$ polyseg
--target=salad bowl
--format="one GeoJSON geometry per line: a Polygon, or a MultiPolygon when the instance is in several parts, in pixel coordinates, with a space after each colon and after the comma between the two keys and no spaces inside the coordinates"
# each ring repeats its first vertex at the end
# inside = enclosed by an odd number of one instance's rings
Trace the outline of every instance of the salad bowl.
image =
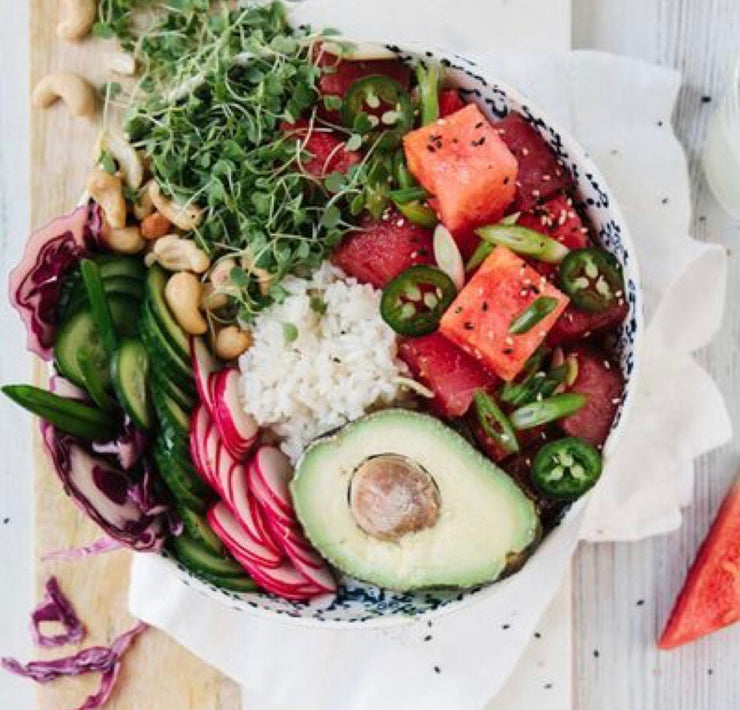
{"type": "MultiPolygon", "coordinates": [[[[445,67],[445,84],[456,88],[467,101],[475,103],[490,120],[503,119],[511,110],[520,113],[538,132],[572,174],[576,188],[575,193],[579,206],[590,222],[601,246],[616,257],[624,273],[624,297],[629,309],[627,316],[617,331],[614,344],[614,356],[623,373],[624,387],[603,452],[607,463],[610,454],[618,445],[621,430],[633,400],[638,367],[639,342],[643,331],[642,299],[636,254],[628,229],[615,198],[598,169],[575,139],[521,93],[478,68],[474,62],[458,55],[424,49],[386,45],[384,51],[410,65],[420,60],[439,63],[445,67]]],[[[180,582],[195,589],[201,594],[240,612],[263,615],[293,623],[345,626],[403,624],[420,615],[451,612],[485,597],[506,581],[465,590],[430,590],[418,592],[396,592],[343,577],[336,595],[318,598],[308,603],[292,601],[262,592],[236,593],[219,588],[196,576],[167,552],[161,552],[180,582]]],[[[534,556],[547,555],[549,546],[561,535],[573,535],[568,530],[589,500],[586,496],[570,508],[534,556]]],[[[529,568],[525,565],[516,576],[526,576],[529,568]]]]}

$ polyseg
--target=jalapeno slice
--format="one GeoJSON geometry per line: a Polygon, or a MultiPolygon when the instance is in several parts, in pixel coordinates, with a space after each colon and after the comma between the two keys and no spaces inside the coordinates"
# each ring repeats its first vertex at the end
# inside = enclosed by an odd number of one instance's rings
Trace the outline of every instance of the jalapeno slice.
{"type": "Polygon", "coordinates": [[[474,395],[474,407],[476,416],[484,432],[508,453],[516,453],[520,447],[514,429],[506,416],[491,396],[483,390],[477,390],[474,395]]]}
{"type": "Polygon", "coordinates": [[[564,500],[573,500],[581,496],[595,484],[599,478],[602,470],[602,458],[599,452],[590,444],[578,438],[566,438],[546,444],[538,451],[533,463],[532,478],[535,486],[544,496],[564,500]]]}
{"type": "Polygon", "coordinates": [[[354,81],[350,86],[343,100],[341,111],[341,118],[344,126],[359,133],[382,132],[386,134],[378,140],[381,147],[391,147],[398,144],[401,136],[413,127],[413,109],[410,96],[398,82],[381,75],[370,75],[354,81]]]}
{"type": "Polygon", "coordinates": [[[621,266],[615,257],[603,249],[594,247],[570,251],[564,258],[559,269],[559,279],[562,290],[569,296],[576,307],[592,312],[599,312],[607,309],[623,296],[623,279],[621,266]]]}
{"type": "Polygon", "coordinates": [[[383,292],[380,305],[381,316],[396,333],[409,336],[422,336],[435,331],[442,316],[454,299],[457,292],[455,286],[450,277],[438,268],[424,265],[417,265],[409,268],[387,284],[383,292]]]}

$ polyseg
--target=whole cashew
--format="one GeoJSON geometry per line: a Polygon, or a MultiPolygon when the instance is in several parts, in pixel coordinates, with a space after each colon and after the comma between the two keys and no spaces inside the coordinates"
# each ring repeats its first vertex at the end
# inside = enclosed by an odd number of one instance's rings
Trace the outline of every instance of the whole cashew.
{"type": "Polygon", "coordinates": [[[216,337],[215,350],[217,355],[224,360],[231,360],[236,358],[252,346],[253,340],[250,333],[241,329],[235,325],[231,325],[225,327],[219,331],[216,337]]]}
{"type": "Polygon", "coordinates": [[[96,100],[96,95],[94,87],[79,75],[69,72],[62,72],[47,75],[36,86],[32,95],[32,104],[38,108],[48,108],[58,99],[66,104],[71,114],[78,117],[91,117],[95,114],[96,100]]]}
{"type": "Polygon", "coordinates": [[[87,36],[95,21],[97,12],[97,4],[95,0],[61,0],[60,7],[60,21],[57,27],[57,35],[62,39],[74,41],[79,40],[87,36]]]}
{"type": "Polygon", "coordinates": [[[156,181],[150,181],[148,191],[149,196],[157,210],[159,212],[172,222],[175,226],[184,231],[191,231],[199,225],[203,217],[203,210],[195,205],[181,205],[174,201],[169,200],[162,195],[160,187],[156,181]]]}
{"type": "Polygon", "coordinates": [[[204,273],[209,268],[210,260],[206,253],[199,249],[193,240],[180,237],[176,235],[167,235],[155,241],[152,250],[149,255],[150,259],[158,262],[166,269],[172,271],[191,271],[195,273],[204,273]]]}
{"type": "Polygon", "coordinates": [[[227,285],[230,279],[231,272],[236,265],[236,261],[232,258],[225,258],[217,263],[212,269],[209,275],[209,279],[215,288],[222,288],[227,285]]]}
{"type": "Polygon", "coordinates": [[[246,250],[241,257],[241,265],[243,269],[257,278],[259,289],[262,295],[266,295],[269,291],[274,277],[266,269],[256,266],[253,258],[250,252],[246,250]]]}
{"type": "Polygon", "coordinates": [[[111,229],[104,237],[104,241],[111,250],[123,254],[136,254],[143,250],[147,243],[142,237],[138,227],[132,226],[119,229],[111,229]]]}
{"type": "Polygon", "coordinates": [[[205,283],[202,290],[200,302],[200,309],[206,311],[217,310],[228,305],[228,299],[227,295],[216,291],[212,283],[205,283]]]}
{"type": "Polygon", "coordinates": [[[176,320],[186,333],[193,335],[199,335],[205,333],[208,328],[207,322],[198,309],[202,287],[200,280],[193,274],[188,272],[180,272],[170,277],[165,288],[165,299],[176,320]]]}
{"type": "Polygon", "coordinates": [[[157,239],[166,235],[171,232],[172,224],[168,219],[158,212],[154,211],[148,216],[143,219],[141,223],[141,231],[142,235],[145,239],[152,240],[157,239]]]}
{"type": "Polygon", "coordinates": [[[94,168],[89,174],[87,187],[90,197],[98,203],[103,211],[110,227],[114,229],[121,229],[125,227],[127,214],[126,203],[124,198],[122,181],[118,176],[112,175],[99,168],[94,168]]]}
{"type": "Polygon", "coordinates": [[[98,142],[99,152],[106,151],[116,160],[125,182],[131,188],[136,189],[140,187],[143,181],[144,169],[142,161],[138,153],[118,130],[109,128],[100,135],[98,142]]]}
{"type": "Polygon", "coordinates": [[[109,71],[124,76],[133,76],[136,72],[136,61],[133,55],[123,52],[108,53],[104,59],[105,68],[109,71]]]}

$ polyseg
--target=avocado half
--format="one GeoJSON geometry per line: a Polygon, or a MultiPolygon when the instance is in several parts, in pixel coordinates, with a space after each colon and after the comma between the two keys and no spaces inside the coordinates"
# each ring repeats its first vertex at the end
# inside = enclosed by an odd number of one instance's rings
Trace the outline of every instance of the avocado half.
{"type": "Polygon", "coordinates": [[[468,587],[495,580],[522,564],[539,539],[540,523],[533,501],[524,494],[514,481],[453,430],[432,416],[401,409],[388,409],[363,417],[309,446],[297,465],[291,488],[295,509],[309,539],[327,560],[348,575],[387,588],[402,591],[434,587],[468,587]]]}

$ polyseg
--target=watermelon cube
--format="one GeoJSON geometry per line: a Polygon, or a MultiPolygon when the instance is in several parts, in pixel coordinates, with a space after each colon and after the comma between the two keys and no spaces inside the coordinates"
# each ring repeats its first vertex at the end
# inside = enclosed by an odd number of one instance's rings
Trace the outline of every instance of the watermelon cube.
{"type": "Polygon", "coordinates": [[[435,411],[445,417],[461,417],[470,408],[476,389],[493,389],[498,383],[498,379],[486,370],[473,358],[438,332],[429,335],[415,338],[403,338],[398,341],[399,356],[409,367],[416,378],[434,393],[434,398],[430,403],[435,411]]]}
{"type": "Polygon", "coordinates": [[[536,204],[545,201],[560,191],[572,189],[573,183],[572,178],[568,170],[559,160],[554,152],[533,126],[520,114],[512,112],[502,120],[493,124],[494,128],[520,164],[516,188],[516,197],[511,211],[529,210],[536,204]]]}
{"type": "Polygon", "coordinates": [[[439,113],[442,118],[446,117],[465,107],[465,103],[456,89],[443,89],[439,95],[439,113]]]}
{"type": "Polygon", "coordinates": [[[388,282],[413,265],[434,263],[432,236],[432,231],[412,223],[394,210],[388,210],[380,220],[366,220],[362,225],[361,230],[348,234],[333,252],[331,259],[334,264],[362,283],[368,283],[379,289],[383,289],[388,282]]]}
{"type": "Polygon", "coordinates": [[[423,187],[435,196],[441,220],[452,233],[469,230],[477,226],[498,221],[514,198],[517,172],[517,161],[488,121],[475,104],[468,104],[465,108],[405,135],[403,141],[409,169],[423,187]]]}
{"type": "Polygon", "coordinates": [[[361,156],[358,151],[348,151],[343,148],[345,141],[341,136],[329,129],[314,127],[307,139],[308,121],[302,120],[294,124],[282,123],[281,129],[300,140],[303,144],[303,150],[310,155],[303,163],[303,169],[313,177],[322,178],[335,171],[345,173],[349,168],[360,160],[361,156]]]}
{"type": "Polygon", "coordinates": [[[527,360],[542,343],[550,329],[567,306],[570,299],[508,248],[497,246],[449,307],[440,323],[440,331],[504,380],[511,381],[521,371],[527,360]],[[510,332],[511,323],[539,297],[549,297],[557,300],[554,309],[527,331],[517,334],[510,332]]]}

